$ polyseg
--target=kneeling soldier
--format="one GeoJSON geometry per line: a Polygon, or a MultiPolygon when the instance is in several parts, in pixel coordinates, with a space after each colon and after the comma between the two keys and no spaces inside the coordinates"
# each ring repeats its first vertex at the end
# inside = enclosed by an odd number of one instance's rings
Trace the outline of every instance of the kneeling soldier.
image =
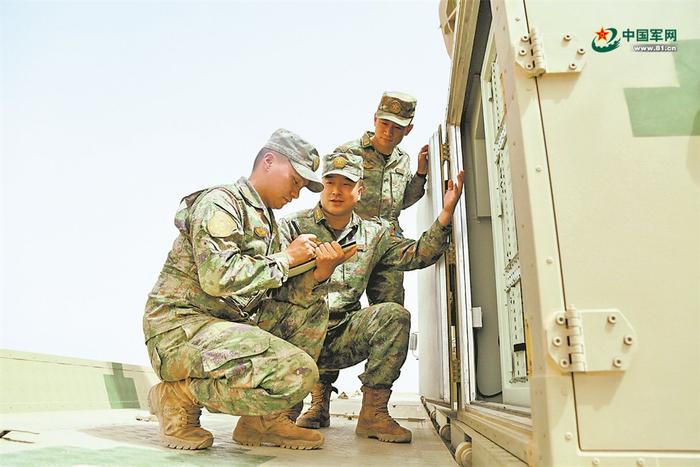
{"type": "Polygon", "coordinates": [[[200,427],[201,406],[212,412],[242,415],[233,435],[234,440],[242,444],[258,445],[264,443],[298,449],[317,449],[323,442],[323,436],[314,431],[297,427],[289,420],[288,409],[304,398],[318,378],[316,359],[326,332],[328,315],[327,305],[309,292],[320,281],[325,281],[344,258],[343,254],[321,255],[316,271],[288,279],[289,269],[319,254],[314,235],[300,235],[283,250],[273,212],[297,197],[304,186],[318,193],[323,188],[316,171],[319,163],[318,153],[310,144],[291,132],[281,129],[274,133],[256,157],[251,176],[233,184],[201,190],[184,198],[176,215],[175,224],[180,232],[147,302],[143,322],[146,343],[153,368],[162,381],[150,390],[148,397],[151,410],[159,419],[161,441],[165,446],[180,449],[205,449],[213,444],[213,434],[200,427]],[[287,313],[288,307],[295,307],[295,320],[285,322],[283,334],[272,329],[287,313]],[[269,329],[249,324],[253,313],[265,313],[269,329]],[[268,293],[284,284],[288,286],[272,299],[268,293]]]}
{"type": "Polygon", "coordinates": [[[340,369],[349,367],[366,360],[365,372],[359,377],[362,381],[363,401],[356,429],[358,435],[390,442],[411,442],[411,432],[401,426],[389,415],[387,406],[393,383],[398,377],[407,354],[410,323],[410,314],[402,305],[390,302],[373,304],[366,308],[361,309],[360,300],[375,267],[392,268],[403,271],[424,268],[435,263],[447,247],[453,213],[462,191],[463,173],[459,174],[457,184],[450,180],[444,199],[444,208],[432,226],[417,241],[397,236],[393,233],[391,224],[382,220],[364,220],[352,211],[362,194],[363,161],[361,156],[347,153],[335,153],[324,157],[323,170],[323,189],[320,202],[315,208],[296,213],[280,221],[280,229],[287,242],[293,242],[303,232],[313,233],[320,242],[329,242],[327,247],[342,251],[340,246],[355,241],[358,254],[335,269],[328,282],[314,288],[314,295],[327,296],[330,314],[329,326],[317,364],[320,370],[320,382],[312,389],[312,407],[296,421],[298,426],[316,428],[329,426],[329,400],[332,387],[340,369]]]}

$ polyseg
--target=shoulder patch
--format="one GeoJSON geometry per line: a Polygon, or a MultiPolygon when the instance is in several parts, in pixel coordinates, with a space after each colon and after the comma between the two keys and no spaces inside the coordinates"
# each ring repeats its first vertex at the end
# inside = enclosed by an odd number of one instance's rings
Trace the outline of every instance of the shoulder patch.
{"type": "Polygon", "coordinates": [[[218,238],[228,237],[232,234],[235,228],[235,222],[231,216],[223,210],[217,209],[207,222],[207,230],[211,236],[218,238]]]}

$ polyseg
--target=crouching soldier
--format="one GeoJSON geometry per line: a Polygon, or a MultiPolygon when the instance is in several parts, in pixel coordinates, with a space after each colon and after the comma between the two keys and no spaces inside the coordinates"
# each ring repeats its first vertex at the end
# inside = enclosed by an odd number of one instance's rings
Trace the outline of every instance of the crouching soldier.
{"type": "Polygon", "coordinates": [[[312,389],[312,407],[296,421],[298,426],[312,428],[329,427],[329,401],[332,383],[336,380],[340,369],[349,367],[366,360],[365,371],[361,375],[363,398],[356,433],[361,436],[389,442],[411,442],[411,431],[400,426],[389,414],[387,406],[393,383],[398,377],[407,354],[410,325],[410,314],[402,305],[390,302],[372,304],[368,308],[361,309],[360,300],[376,267],[393,268],[403,271],[424,268],[435,263],[447,247],[453,213],[462,191],[463,173],[459,174],[457,184],[450,180],[444,199],[444,208],[432,226],[417,241],[397,236],[393,233],[391,224],[382,220],[364,220],[354,213],[353,209],[363,193],[363,157],[347,153],[336,153],[323,157],[323,187],[320,202],[315,208],[296,213],[280,221],[280,229],[287,242],[293,242],[304,232],[314,234],[319,242],[327,242],[324,248],[342,252],[341,246],[356,241],[357,254],[335,269],[328,282],[314,288],[314,294],[327,295],[330,315],[328,331],[317,363],[320,371],[320,382],[312,389]]]}
{"type": "Polygon", "coordinates": [[[327,328],[328,307],[310,292],[317,283],[327,279],[345,255],[320,255],[316,271],[288,279],[289,269],[316,256],[318,248],[313,235],[300,235],[283,250],[273,211],[296,199],[304,186],[315,192],[323,190],[318,175],[319,155],[311,145],[293,133],[281,128],[274,133],[256,157],[251,175],[233,184],[205,189],[184,198],[174,220],[179,232],[155,286],[149,295],[143,320],[145,340],[153,368],[162,381],[150,389],[148,397],[151,410],[159,419],[161,444],[176,449],[205,449],[213,444],[213,435],[199,425],[202,406],[213,412],[242,415],[232,437],[239,443],[257,445],[264,443],[296,449],[312,449],[322,446],[323,436],[314,431],[297,427],[290,421],[287,410],[304,398],[318,378],[316,360],[327,328]],[[249,324],[251,315],[264,311],[267,317],[286,316],[285,307],[294,307],[296,319],[287,323],[283,339],[260,327],[249,324]],[[271,299],[269,292],[287,284],[284,292],[271,299]]]}

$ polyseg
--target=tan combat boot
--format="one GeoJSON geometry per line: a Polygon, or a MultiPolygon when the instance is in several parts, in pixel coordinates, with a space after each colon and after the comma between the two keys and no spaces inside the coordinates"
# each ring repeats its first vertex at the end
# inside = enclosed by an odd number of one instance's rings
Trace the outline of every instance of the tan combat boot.
{"type": "Polygon", "coordinates": [[[363,398],[361,410],[358,419],[356,430],[357,435],[368,438],[374,438],[386,442],[407,443],[411,442],[412,436],[411,431],[402,427],[389,415],[387,406],[391,393],[391,389],[381,389],[362,386],[363,398]]]}
{"type": "Polygon", "coordinates": [[[201,407],[196,401],[189,388],[189,379],[175,382],[161,382],[149,389],[148,398],[151,413],[158,417],[160,428],[160,438],[163,445],[170,448],[192,450],[205,449],[213,445],[213,437],[211,433],[200,426],[199,418],[201,413],[201,407]]]}
{"type": "Polygon", "coordinates": [[[312,396],[311,407],[296,421],[298,426],[306,428],[317,429],[323,427],[329,427],[330,423],[330,416],[329,412],[330,396],[332,391],[338,392],[331,384],[318,383],[314,385],[311,392],[312,396]]]}
{"type": "Polygon", "coordinates": [[[262,416],[241,416],[231,438],[237,443],[250,446],[258,446],[266,444],[292,449],[319,449],[324,441],[323,435],[319,432],[298,427],[294,423],[290,418],[290,409],[284,411],[262,416]]]}

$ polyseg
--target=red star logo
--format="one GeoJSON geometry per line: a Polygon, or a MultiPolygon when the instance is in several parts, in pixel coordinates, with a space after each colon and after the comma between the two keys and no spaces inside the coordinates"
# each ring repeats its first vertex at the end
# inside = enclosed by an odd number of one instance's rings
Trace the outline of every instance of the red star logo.
{"type": "Polygon", "coordinates": [[[607,32],[602,26],[599,32],[598,30],[595,34],[597,35],[597,39],[595,40],[602,40],[606,41],[607,39],[607,35],[610,34],[608,30],[607,32]]]}

